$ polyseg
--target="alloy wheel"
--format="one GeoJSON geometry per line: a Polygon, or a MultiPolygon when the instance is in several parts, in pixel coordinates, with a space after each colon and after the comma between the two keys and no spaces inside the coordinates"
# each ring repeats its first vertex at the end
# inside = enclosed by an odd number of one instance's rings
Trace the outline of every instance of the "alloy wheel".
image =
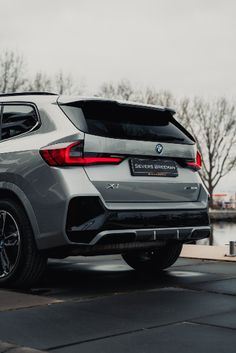
{"type": "Polygon", "coordinates": [[[8,212],[4,210],[0,210],[0,279],[9,276],[14,270],[17,265],[19,259],[21,246],[21,239],[19,229],[17,224],[13,216],[8,212]]]}

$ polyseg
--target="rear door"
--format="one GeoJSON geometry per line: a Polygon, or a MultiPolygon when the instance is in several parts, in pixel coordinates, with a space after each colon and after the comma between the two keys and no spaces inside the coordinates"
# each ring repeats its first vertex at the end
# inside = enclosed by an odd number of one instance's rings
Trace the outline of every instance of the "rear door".
{"type": "Polygon", "coordinates": [[[135,105],[109,101],[97,100],[87,100],[67,103],[60,106],[79,129],[85,132],[84,147],[84,156],[111,157],[121,157],[122,161],[117,164],[107,164],[91,165],[84,167],[88,177],[101,194],[106,202],[183,202],[196,201],[199,194],[200,186],[196,173],[185,166],[185,160],[194,160],[196,151],[193,139],[174,119],[172,111],[160,108],[135,105]]]}

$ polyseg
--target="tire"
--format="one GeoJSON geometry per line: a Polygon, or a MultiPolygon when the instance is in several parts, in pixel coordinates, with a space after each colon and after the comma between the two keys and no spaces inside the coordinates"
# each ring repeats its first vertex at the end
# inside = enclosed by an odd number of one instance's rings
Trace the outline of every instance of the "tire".
{"type": "Polygon", "coordinates": [[[21,288],[29,288],[40,279],[46,267],[47,262],[47,258],[41,255],[37,249],[32,229],[28,218],[22,206],[17,202],[10,199],[5,199],[0,201],[0,287],[21,288]]]}
{"type": "Polygon", "coordinates": [[[154,272],[158,272],[169,267],[176,262],[181,252],[183,244],[179,242],[171,241],[166,244],[166,245],[156,248],[155,249],[131,252],[123,254],[122,255],[123,258],[128,265],[136,270],[141,271],[154,272]]]}

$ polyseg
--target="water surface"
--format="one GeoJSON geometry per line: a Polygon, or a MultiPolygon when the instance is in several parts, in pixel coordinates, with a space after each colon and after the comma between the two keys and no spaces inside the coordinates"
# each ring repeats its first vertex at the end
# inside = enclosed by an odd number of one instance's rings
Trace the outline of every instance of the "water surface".
{"type": "MultiPolygon", "coordinates": [[[[230,222],[218,222],[213,224],[213,244],[211,245],[224,245],[229,243],[229,241],[236,241],[236,223],[230,222]]],[[[209,241],[208,239],[204,240],[198,241],[198,244],[207,245],[209,245],[209,241]]]]}

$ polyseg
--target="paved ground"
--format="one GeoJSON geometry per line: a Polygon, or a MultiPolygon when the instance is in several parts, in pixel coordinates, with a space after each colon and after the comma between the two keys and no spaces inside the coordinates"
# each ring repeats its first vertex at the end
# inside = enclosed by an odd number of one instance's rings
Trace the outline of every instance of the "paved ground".
{"type": "Polygon", "coordinates": [[[36,352],[34,349],[56,353],[78,352],[83,353],[112,353],[136,353],[171,352],[192,353],[198,352],[236,353],[236,264],[219,262],[181,259],[169,270],[164,272],[158,277],[140,275],[126,266],[119,256],[108,256],[91,258],[72,258],[61,261],[51,261],[43,281],[29,293],[19,293],[12,291],[0,291],[0,352],[36,352]],[[31,347],[26,349],[21,346],[31,347]]]}

